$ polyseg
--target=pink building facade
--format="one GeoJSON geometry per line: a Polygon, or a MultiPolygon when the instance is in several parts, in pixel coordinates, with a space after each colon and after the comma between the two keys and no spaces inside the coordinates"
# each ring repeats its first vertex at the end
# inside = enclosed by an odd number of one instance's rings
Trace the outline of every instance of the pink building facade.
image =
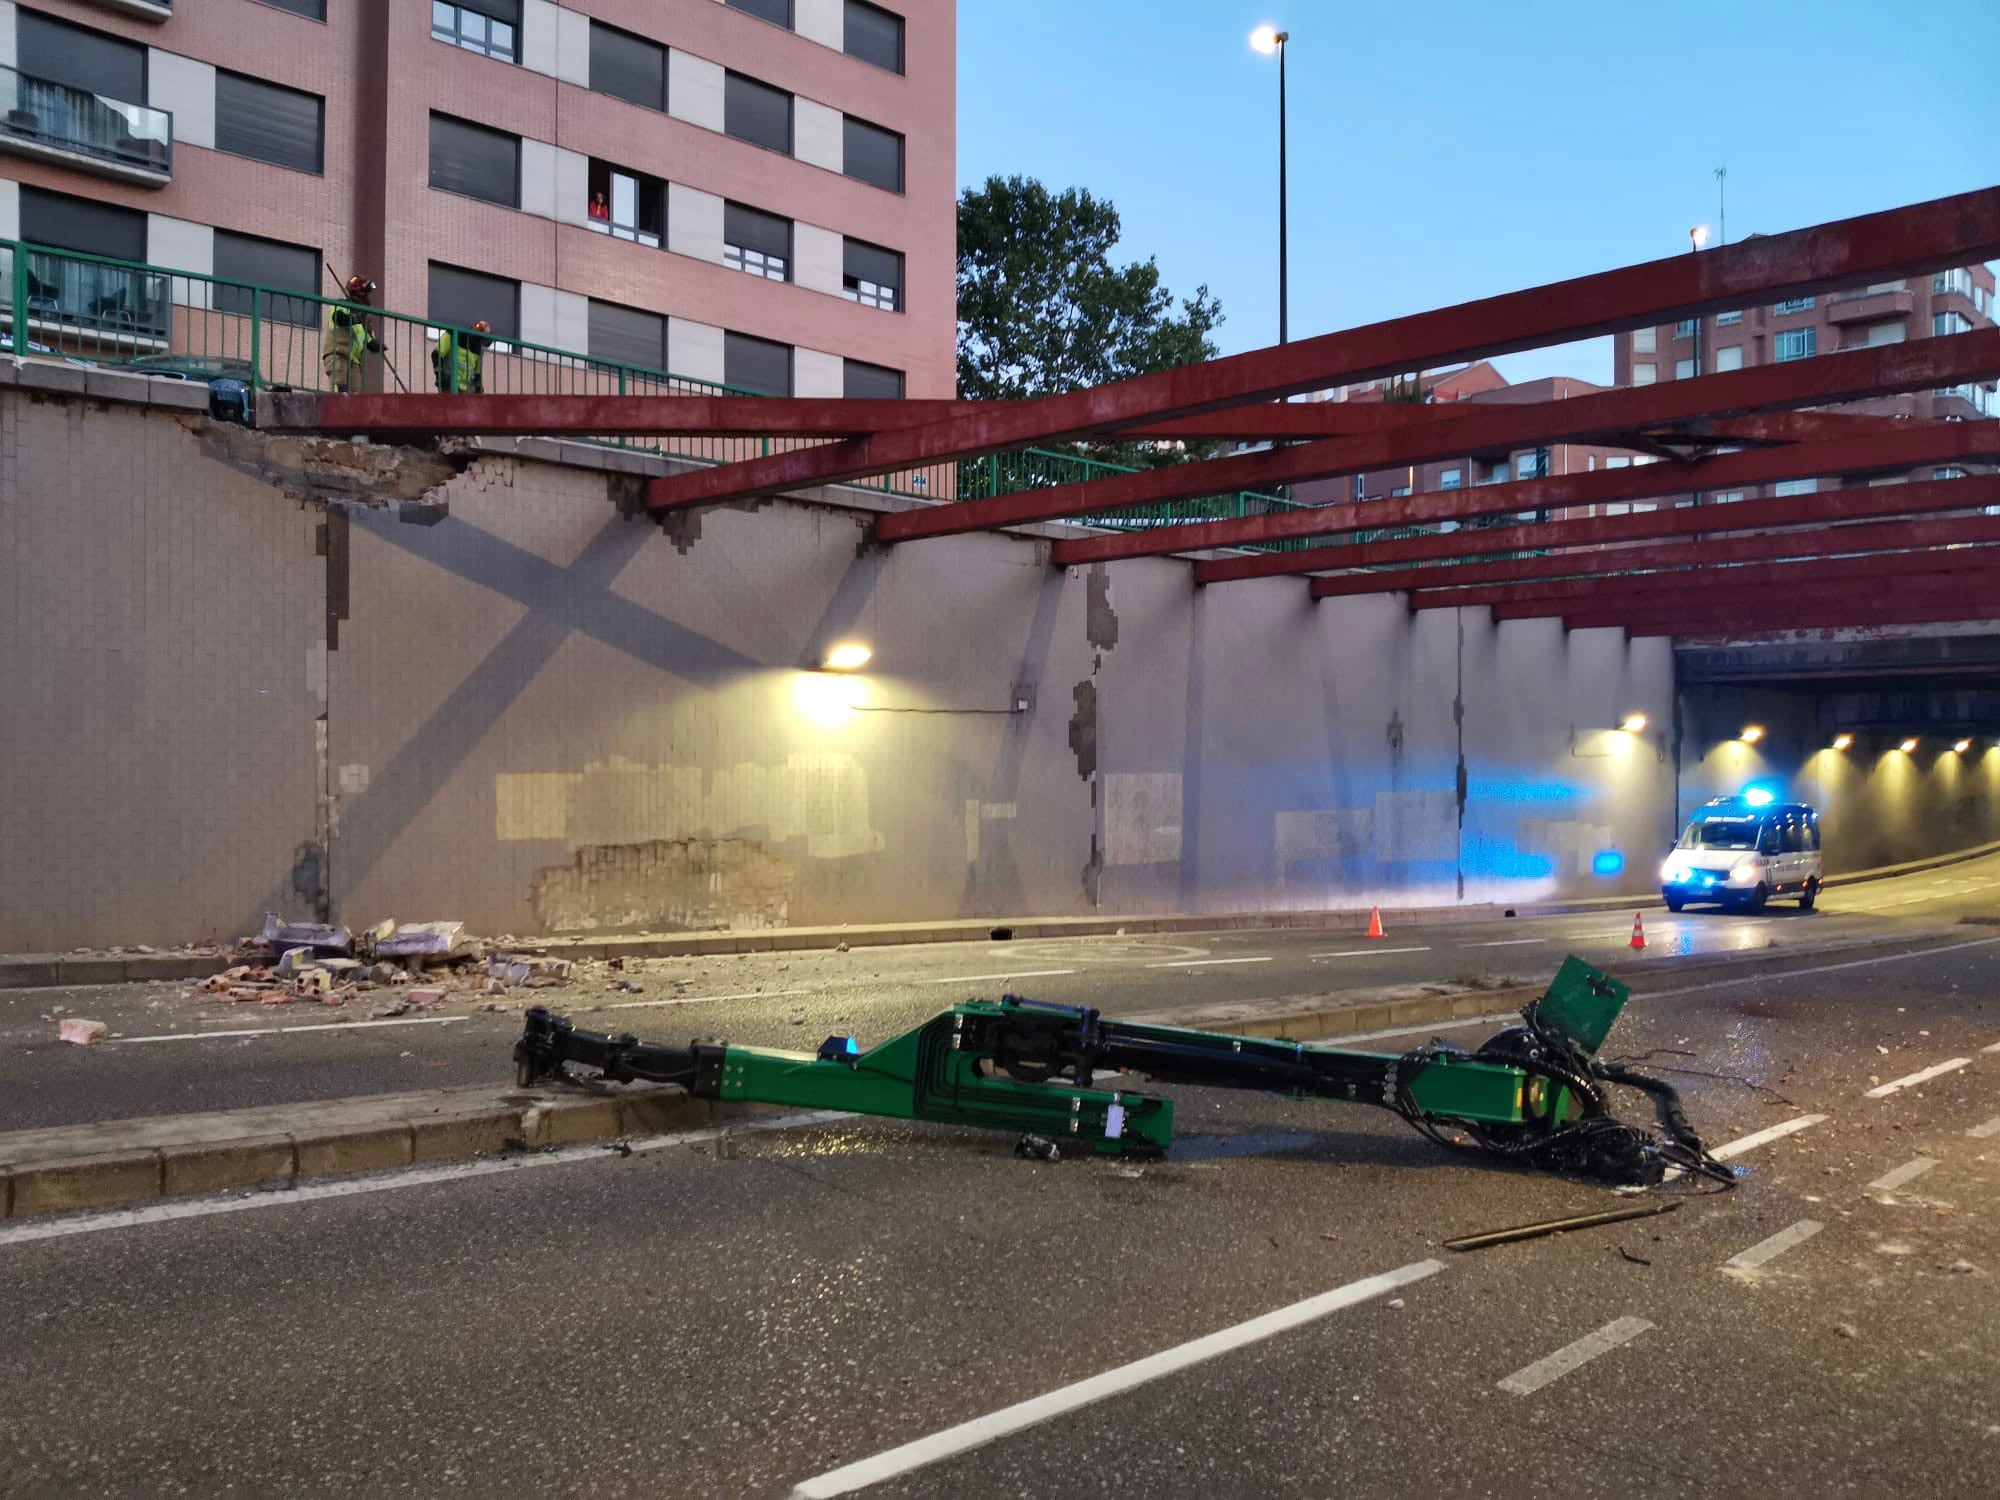
{"type": "MultiPolygon", "coordinates": [[[[376,278],[385,309],[452,324],[486,319],[501,337],[771,394],[948,397],[955,393],[955,6],[948,0],[461,0],[0,0],[0,237],[327,296],[334,270],[376,278]]],[[[84,293],[45,287],[50,304],[84,293]]]]}

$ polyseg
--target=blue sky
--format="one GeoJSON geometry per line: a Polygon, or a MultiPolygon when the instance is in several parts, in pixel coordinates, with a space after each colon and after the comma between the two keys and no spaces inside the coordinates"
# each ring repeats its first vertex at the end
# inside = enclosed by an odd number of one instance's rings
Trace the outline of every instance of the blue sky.
{"type": "MultiPolygon", "coordinates": [[[[1734,0],[1443,0],[1367,5],[1318,0],[959,0],[959,182],[1017,173],[1111,197],[1122,215],[1124,257],[1156,256],[1168,287],[1184,294],[1205,281],[1224,304],[1224,353],[1276,341],[1276,60],[1253,53],[1245,39],[1260,21],[1288,28],[1291,332],[1295,338],[1685,251],[1690,225],[1717,222],[1715,167],[1726,166],[1730,241],[2000,183],[2000,7],[1991,0],[1734,0]]],[[[1512,379],[1557,373],[1609,381],[1610,340],[1501,360],[1512,379]]]]}

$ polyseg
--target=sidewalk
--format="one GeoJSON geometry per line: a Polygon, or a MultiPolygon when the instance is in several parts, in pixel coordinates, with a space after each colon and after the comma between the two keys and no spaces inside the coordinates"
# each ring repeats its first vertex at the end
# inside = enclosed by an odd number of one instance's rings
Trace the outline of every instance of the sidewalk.
{"type": "MultiPolygon", "coordinates": [[[[642,936],[560,937],[524,940],[519,946],[570,959],[669,958],[857,947],[1036,939],[1293,929],[1359,932],[1368,925],[1370,907],[1297,911],[1111,916],[998,918],[642,936]]],[[[228,952],[195,954],[29,954],[0,956],[0,989],[199,979],[221,971],[236,961],[228,952]]],[[[1664,904],[1657,894],[1626,895],[1504,906],[1493,904],[1382,908],[1384,923],[1399,928],[1656,908],[1664,904]]],[[[1839,887],[1913,874],[2000,853],[2000,842],[1925,859],[1827,877],[1826,886],[1839,887]]]]}

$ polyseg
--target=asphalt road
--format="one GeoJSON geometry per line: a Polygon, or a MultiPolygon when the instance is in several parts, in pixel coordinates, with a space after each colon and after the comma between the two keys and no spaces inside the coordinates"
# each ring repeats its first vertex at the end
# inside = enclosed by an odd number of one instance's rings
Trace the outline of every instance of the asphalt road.
{"type": "Polygon", "coordinates": [[[510,1076],[509,1052],[526,1005],[545,1002],[597,1030],[623,1030],[678,1043],[696,1034],[772,1046],[812,1047],[832,1032],[852,1032],[869,1042],[907,1028],[958,999],[1010,991],[1121,1015],[1174,1013],[1276,997],[1372,997],[1419,993],[1424,986],[1539,982],[1570,952],[1640,977],[1685,961],[1775,949],[1806,952],[1921,929],[1947,929],[1963,916],[2000,913],[2000,856],[1922,874],[1828,891],[1813,915],[1785,902],[1755,917],[1704,909],[1647,915],[1645,952],[1630,952],[1631,916],[1619,913],[1396,929],[1379,941],[1307,930],[953,944],[636,962],[623,974],[593,965],[568,989],[513,991],[498,1000],[466,993],[423,1015],[368,1021],[369,995],[345,1008],[218,1003],[180,983],[0,992],[0,1130],[494,1081],[510,1076]],[[56,1023],[64,1014],[106,1021],[115,1040],[86,1050],[57,1043],[56,1023]]]}
{"type": "Polygon", "coordinates": [[[1701,980],[1635,999],[1606,1049],[1675,1068],[1697,1127],[1751,1170],[1733,1192],[1671,1187],[1672,1215],[1461,1255],[1440,1247],[1449,1236],[1626,1203],[1603,1189],[1448,1156],[1379,1110],[1209,1091],[1182,1092],[1177,1149],[1162,1163],[1015,1160],[1006,1140],[973,1132],[862,1121],[450,1167],[205,1204],[153,1205],[122,1226],[30,1240],[50,1223],[0,1226],[0,1494],[786,1496],[1302,1495],[1992,1495],[2000,1408],[2000,932],[1966,926],[1933,951],[1826,960],[1791,974],[1701,980]]]}

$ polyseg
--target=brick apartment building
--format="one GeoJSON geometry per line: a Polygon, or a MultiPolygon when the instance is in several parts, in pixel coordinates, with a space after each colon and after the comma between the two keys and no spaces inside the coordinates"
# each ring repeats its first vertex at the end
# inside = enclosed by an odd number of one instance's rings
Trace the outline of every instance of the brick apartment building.
{"type": "MultiPolygon", "coordinates": [[[[325,266],[378,279],[385,309],[463,326],[483,317],[501,337],[775,394],[949,397],[955,393],[955,10],[952,0],[196,0],[0,0],[0,237],[327,296],[333,286],[325,266]]],[[[86,331],[115,306],[121,330],[165,330],[173,308],[131,307],[117,272],[68,263],[65,281],[34,287],[36,319],[86,331]]],[[[315,308],[274,298],[272,317],[313,321],[315,308]]]]}

